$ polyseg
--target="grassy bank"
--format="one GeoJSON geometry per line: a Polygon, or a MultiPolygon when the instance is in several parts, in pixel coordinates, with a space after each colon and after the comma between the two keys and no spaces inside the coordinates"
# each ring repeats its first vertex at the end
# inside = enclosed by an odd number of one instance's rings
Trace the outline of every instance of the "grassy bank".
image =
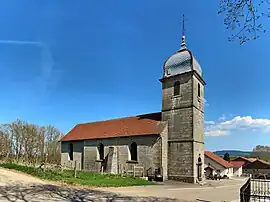
{"type": "Polygon", "coordinates": [[[110,187],[129,186],[149,185],[153,184],[152,182],[137,178],[128,176],[123,176],[107,174],[103,174],[83,171],[78,171],[75,179],[74,176],[74,171],[70,170],[65,170],[61,171],[60,169],[47,169],[43,170],[39,168],[32,167],[13,164],[0,164],[0,167],[17,170],[45,180],[49,180],[53,181],[62,182],[70,184],[74,184],[90,186],[106,187],[110,187]]]}

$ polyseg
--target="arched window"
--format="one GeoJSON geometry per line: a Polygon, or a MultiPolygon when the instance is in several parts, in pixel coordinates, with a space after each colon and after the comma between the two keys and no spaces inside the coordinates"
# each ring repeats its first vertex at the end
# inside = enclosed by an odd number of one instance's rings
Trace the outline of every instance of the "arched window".
{"type": "Polygon", "coordinates": [[[200,91],[201,93],[200,85],[198,82],[198,97],[200,97],[200,91]]]}
{"type": "Polygon", "coordinates": [[[137,145],[134,141],[131,145],[131,150],[130,148],[131,154],[131,160],[133,161],[137,161],[137,145]]]}
{"type": "Polygon", "coordinates": [[[101,142],[98,148],[99,154],[99,160],[103,160],[104,158],[104,146],[101,142]]]}
{"type": "Polygon", "coordinates": [[[71,142],[69,145],[69,160],[73,160],[73,145],[71,142]]]}
{"type": "Polygon", "coordinates": [[[180,95],[180,82],[178,81],[177,80],[174,84],[174,96],[180,95]]]}
{"type": "Polygon", "coordinates": [[[198,159],[198,163],[201,163],[202,161],[200,156],[198,159]]]}

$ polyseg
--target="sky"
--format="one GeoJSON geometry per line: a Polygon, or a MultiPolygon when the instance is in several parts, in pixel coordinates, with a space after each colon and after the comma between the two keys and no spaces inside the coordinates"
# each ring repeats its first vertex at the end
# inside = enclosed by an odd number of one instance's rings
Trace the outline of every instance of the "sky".
{"type": "Polygon", "coordinates": [[[204,1],[199,0],[189,1],[172,0],[168,2],[164,1],[145,0],[127,1],[122,0],[110,1],[95,1],[49,0],[45,1],[27,0],[2,0],[0,10],[0,83],[0,123],[7,123],[19,119],[41,125],[53,125],[65,133],[79,123],[103,120],[161,111],[161,84],[159,80],[162,75],[163,63],[171,55],[180,48],[182,14],[186,15],[186,38],[187,46],[199,62],[203,70],[203,77],[207,84],[205,88],[205,148],[212,151],[226,149],[250,150],[257,145],[270,145],[270,140],[270,79],[269,44],[270,21],[266,19],[262,21],[268,31],[256,40],[240,46],[238,42],[229,42],[227,38],[232,33],[224,28],[223,15],[218,15],[219,1],[210,3],[206,6],[204,1]]]}

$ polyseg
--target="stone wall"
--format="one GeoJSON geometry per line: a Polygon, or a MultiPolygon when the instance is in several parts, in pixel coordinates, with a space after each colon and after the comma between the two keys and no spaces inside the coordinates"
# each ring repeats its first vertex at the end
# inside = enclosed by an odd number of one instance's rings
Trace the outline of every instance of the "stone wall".
{"type": "Polygon", "coordinates": [[[193,137],[194,141],[195,141],[199,142],[204,143],[204,113],[196,108],[193,108],[193,137]]]}
{"type": "Polygon", "coordinates": [[[201,174],[201,179],[203,180],[205,178],[204,173],[204,144],[203,144],[199,142],[195,142],[194,140],[193,145],[193,165],[194,163],[193,170],[195,181],[198,177],[198,172],[202,173],[201,174]],[[199,165],[198,159],[200,158],[201,160],[201,164],[199,167],[198,163],[199,165]]]}
{"type": "Polygon", "coordinates": [[[168,178],[178,180],[195,183],[198,175],[198,158],[201,157],[202,163],[200,170],[203,175],[204,137],[204,85],[198,76],[193,72],[190,72],[166,78],[162,82],[162,121],[168,121],[168,178]],[[180,83],[180,95],[174,96],[174,84],[178,80],[180,83]],[[200,85],[200,96],[198,96],[198,82],[200,85]]]}
{"type": "Polygon", "coordinates": [[[194,141],[193,152],[194,156],[193,157],[193,163],[194,165],[193,170],[195,179],[199,178],[198,177],[198,172],[201,172],[201,179],[205,178],[204,173],[204,85],[199,78],[194,75],[193,76],[193,137],[194,141]],[[199,157],[201,160],[202,164],[199,168],[198,166],[198,161],[199,157]],[[200,86],[200,97],[198,94],[198,83],[200,86]]]}
{"type": "Polygon", "coordinates": [[[82,141],[76,141],[72,142],[61,142],[61,165],[65,167],[72,168],[74,168],[76,162],[76,168],[80,170],[81,169],[82,169],[84,165],[83,164],[83,158],[84,142],[82,141]],[[69,157],[69,144],[72,143],[73,145],[73,160],[70,160],[69,157]]]}
{"type": "MultiPolygon", "coordinates": [[[[83,168],[83,169],[91,171],[100,172],[102,165],[104,172],[112,173],[120,173],[126,171],[133,171],[133,166],[139,166],[144,167],[144,175],[146,175],[146,171],[151,167],[158,168],[162,166],[162,160],[165,157],[161,155],[162,150],[162,139],[159,135],[150,135],[146,136],[125,137],[117,138],[101,139],[73,142],[74,148],[74,160],[70,162],[68,155],[68,146],[70,142],[62,142],[62,149],[61,164],[70,167],[74,168],[74,162],[80,163],[79,169],[83,168]],[[137,153],[138,161],[136,162],[131,161],[130,146],[133,141],[137,143],[137,153]],[[99,146],[101,142],[104,146],[104,155],[105,159],[102,163],[99,158],[98,146],[99,146]]],[[[164,136],[166,139],[166,130],[164,136]]],[[[164,146],[166,149],[166,145],[163,145],[164,146]]]]}
{"type": "Polygon", "coordinates": [[[167,122],[165,122],[162,124],[166,127],[164,127],[162,133],[160,134],[162,139],[160,140],[162,141],[161,144],[161,151],[162,155],[161,164],[163,171],[163,180],[167,180],[168,178],[168,126],[167,122]]]}
{"type": "Polygon", "coordinates": [[[194,74],[192,77],[193,81],[193,106],[199,110],[203,112],[204,112],[204,86],[201,80],[197,78],[194,74]],[[198,96],[198,84],[200,84],[200,96],[198,96]]]}
{"type": "Polygon", "coordinates": [[[174,180],[178,180],[186,182],[191,182],[192,184],[194,180],[193,177],[193,158],[192,160],[193,154],[192,149],[193,145],[192,142],[176,142],[170,141],[168,147],[168,179],[174,180]]]}
{"type": "Polygon", "coordinates": [[[182,108],[191,107],[193,103],[192,104],[193,93],[192,95],[193,90],[192,75],[191,73],[185,73],[187,74],[178,75],[171,77],[167,78],[163,81],[162,86],[162,111],[166,111],[169,110],[182,108]],[[174,83],[177,81],[181,82],[180,83],[180,95],[178,95],[174,96],[174,83]]]}

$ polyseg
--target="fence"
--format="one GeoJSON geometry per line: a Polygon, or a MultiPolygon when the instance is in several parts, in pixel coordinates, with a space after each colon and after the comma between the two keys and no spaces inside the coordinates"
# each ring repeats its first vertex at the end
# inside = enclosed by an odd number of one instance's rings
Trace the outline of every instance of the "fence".
{"type": "Polygon", "coordinates": [[[126,171],[128,175],[131,175],[135,177],[144,177],[144,167],[140,166],[135,166],[135,164],[132,168],[132,170],[128,170],[126,171]]]}
{"type": "Polygon", "coordinates": [[[162,168],[154,168],[150,167],[147,171],[147,177],[151,180],[163,181],[163,172],[162,168]]]}
{"type": "Polygon", "coordinates": [[[240,192],[240,196],[241,202],[260,201],[270,201],[270,180],[262,179],[253,179],[249,178],[247,182],[241,187],[240,192]]]}

